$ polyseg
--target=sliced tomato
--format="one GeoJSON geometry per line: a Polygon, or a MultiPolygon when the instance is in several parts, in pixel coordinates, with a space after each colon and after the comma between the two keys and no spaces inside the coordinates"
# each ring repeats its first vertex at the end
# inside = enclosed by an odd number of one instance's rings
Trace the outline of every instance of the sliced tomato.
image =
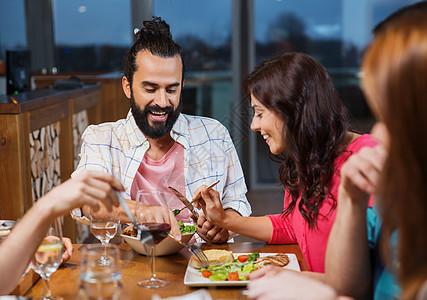
{"type": "Polygon", "coordinates": [[[236,272],[230,272],[229,274],[228,272],[227,279],[229,281],[238,281],[239,279],[239,274],[236,272]]]}
{"type": "Polygon", "coordinates": [[[243,263],[244,262],[248,260],[249,259],[249,255],[239,255],[237,258],[239,261],[243,263]]]}
{"type": "Polygon", "coordinates": [[[212,274],[212,272],[208,270],[205,270],[201,271],[202,276],[206,278],[209,278],[212,274]]]}

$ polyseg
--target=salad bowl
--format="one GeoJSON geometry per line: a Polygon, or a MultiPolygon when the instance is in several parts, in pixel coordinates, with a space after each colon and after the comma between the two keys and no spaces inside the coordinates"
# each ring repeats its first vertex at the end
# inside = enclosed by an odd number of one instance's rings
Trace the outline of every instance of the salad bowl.
{"type": "MultiPolygon", "coordinates": [[[[184,246],[170,237],[168,236],[155,246],[155,256],[162,256],[174,254],[180,251],[184,246]]],[[[124,239],[134,250],[140,254],[148,256],[151,254],[147,252],[144,246],[136,236],[129,235],[128,233],[133,231],[133,225],[130,225],[123,231],[121,235],[124,239]]],[[[195,226],[189,223],[184,223],[180,222],[180,227],[182,235],[181,242],[188,243],[193,236],[196,230],[195,226]]]]}

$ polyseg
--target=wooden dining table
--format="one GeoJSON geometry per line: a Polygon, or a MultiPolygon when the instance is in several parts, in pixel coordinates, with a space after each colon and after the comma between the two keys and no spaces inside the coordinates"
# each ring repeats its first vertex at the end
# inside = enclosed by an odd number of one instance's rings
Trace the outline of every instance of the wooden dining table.
{"type": "MultiPolygon", "coordinates": [[[[157,277],[169,280],[170,284],[164,287],[152,289],[137,286],[138,281],[150,277],[150,258],[136,252],[126,243],[119,243],[121,260],[122,282],[122,289],[120,299],[151,299],[155,294],[162,298],[180,296],[194,292],[204,287],[213,299],[248,299],[242,292],[245,288],[244,286],[227,287],[223,286],[191,287],[184,284],[184,277],[191,254],[186,248],[175,254],[166,256],[156,257],[155,266],[157,277]]],[[[82,299],[79,295],[79,267],[81,259],[81,254],[84,244],[75,244],[73,254],[70,260],[53,273],[50,279],[50,288],[54,297],[66,299],[82,299]]],[[[224,249],[239,253],[257,252],[262,253],[290,253],[296,255],[301,272],[309,269],[297,244],[279,245],[271,245],[261,242],[236,242],[219,245],[209,244],[201,244],[203,249],[224,249]]],[[[33,272],[29,272],[23,277],[13,293],[30,298],[38,298],[42,295],[43,283],[33,272]]]]}

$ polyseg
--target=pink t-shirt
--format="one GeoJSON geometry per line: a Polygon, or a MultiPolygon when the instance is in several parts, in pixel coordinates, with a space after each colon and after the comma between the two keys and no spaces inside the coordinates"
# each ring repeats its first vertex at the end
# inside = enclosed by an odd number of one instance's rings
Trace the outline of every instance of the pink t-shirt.
{"type": "MultiPolygon", "coordinates": [[[[158,190],[165,191],[169,194],[168,201],[169,208],[172,210],[184,207],[183,203],[168,189],[168,185],[176,189],[184,195],[185,195],[184,161],[184,147],[176,141],[169,151],[159,160],[154,160],[145,155],[140,165],[132,183],[131,190],[131,198],[136,200],[137,191],[146,189],[149,190],[158,190]]],[[[188,210],[184,209],[177,217],[177,219],[186,222],[190,221],[188,210]]]]}
{"type": "MultiPolygon", "coordinates": [[[[336,215],[336,209],[329,213],[334,201],[331,198],[325,199],[321,208],[317,222],[317,228],[310,229],[307,223],[302,216],[298,208],[301,198],[299,198],[295,207],[289,216],[284,220],[281,214],[272,215],[268,215],[273,225],[273,233],[269,244],[283,244],[298,243],[301,249],[303,255],[308,265],[310,271],[319,272],[324,273],[324,267],[325,256],[328,238],[336,215]]],[[[372,147],[378,144],[369,134],[365,134],[354,140],[347,148],[334,162],[335,168],[337,172],[333,175],[328,185],[334,198],[338,201],[338,189],[340,182],[340,170],[345,161],[353,154],[358,152],[362,148],[366,146],[372,147]]],[[[285,191],[284,206],[287,207],[289,194],[285,191]]],[[[369,204],[372,205],[373,198],[369,204]]]]}

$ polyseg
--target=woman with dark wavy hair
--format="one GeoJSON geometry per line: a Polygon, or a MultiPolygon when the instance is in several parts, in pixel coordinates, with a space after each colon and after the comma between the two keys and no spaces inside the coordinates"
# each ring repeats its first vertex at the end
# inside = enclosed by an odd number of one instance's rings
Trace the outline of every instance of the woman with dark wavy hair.
{"type": "Polygon", "coordinates": [[[368,135],[358,135],[352,131],[347,110],[336,92],[329,74],[321,64],[311,57],[302,53],[287,53],[278,57],[265,61],[248,76],[244,84],[249,95],[254,112],[251,129],[260,132],[268,145],[271,152],[281,163],[279,174],[280,181],[285,189],[284,210],[281,214],[258,217],[237,217],[229,218],[222,209],[218,196],[215,192],[203,193],[205,203],[200,203],[209,221],[240,234],[273,244],[298,243],[311,271],[324,273],[324,261],[328,237],[334,220],[341,166],[350,156],[364,146],[373,146],[377,143],[368,135]]]}

